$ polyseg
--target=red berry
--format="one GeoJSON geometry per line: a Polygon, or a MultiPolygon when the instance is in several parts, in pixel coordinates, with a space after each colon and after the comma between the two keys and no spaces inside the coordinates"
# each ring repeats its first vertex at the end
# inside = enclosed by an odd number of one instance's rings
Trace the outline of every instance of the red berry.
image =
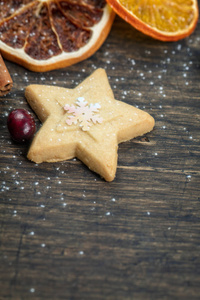
{"type": "Polygon", "coordinates": [[[27,110],[23,109],[14,109],[9,115],[7,121],[7,126],[13,140],[17,142],[22,143],[26,142],[32,139],[36,129],[34,118],[32,116],[27,110]]]}

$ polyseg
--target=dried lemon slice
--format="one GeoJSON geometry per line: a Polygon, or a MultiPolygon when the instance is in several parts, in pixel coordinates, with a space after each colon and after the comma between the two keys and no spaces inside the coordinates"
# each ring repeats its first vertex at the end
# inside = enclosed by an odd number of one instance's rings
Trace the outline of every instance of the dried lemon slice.
{"type": "Polygon", "coordinates": [[[107,1],[119,16],[120,16],[134,27],[140,31],[156,39],[164,41],[176,41],[186,37],[192,33],[196,26],[198,19],[198,7],[197,0],[107,0],[107,1]]]}
{"type": "Polygon", "coordinates": [[[46,71],[54,69],[61,68],[71,65],[87,58],[93,54],[102,44],[108,35],[114,19],[114,13],[105,0],[25,0],[1,0],[0,27],[0,49],[4,57],[10,60],[20,64],[33,71],[46,71]]]}

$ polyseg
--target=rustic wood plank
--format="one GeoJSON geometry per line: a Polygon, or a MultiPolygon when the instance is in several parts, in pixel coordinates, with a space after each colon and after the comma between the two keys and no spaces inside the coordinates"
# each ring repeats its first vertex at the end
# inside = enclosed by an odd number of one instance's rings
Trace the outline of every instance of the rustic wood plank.
{"type": "MultiPolygon", "coordinates": [[[[199,119],[200,112],[199,97],[199,37],[200,29],[199,25],[192,36],[175,43],[162,43],[151,39],[141,34],[117,17],[107,40],[98,52],[86,61],[62,70],[57,70],[41,74],[31,72],[6,60],[6,64],[13,78],[14,86],[10,94],[0,99],[1,119],[0,161],[1,165],[0,248],[1,269],[0,278],[0,299],[6,299],[116,299],[171,299],[199,299],[200,289],[200,244],[199,239],[200,229],[199,202],[200,167],[199,119]],[[7,114],[13,109],[19,107],[29,109],[24,96],[24,88],[31,83],[54,84],[73,88],[99,66],[106,69],[116,98],[143,109],[152,114],[156,120],[155,130],[145,136],[119,145],[119,159],[116,179],[111,183],[107,183],[97,175],[91,172],[78,160],[57,163],[36,165],[26,160],[27,146],[21,146],[11,141],[6,126],[7,114]]],[[[40,124],[36,117],[38,129],[40,124]]]]}

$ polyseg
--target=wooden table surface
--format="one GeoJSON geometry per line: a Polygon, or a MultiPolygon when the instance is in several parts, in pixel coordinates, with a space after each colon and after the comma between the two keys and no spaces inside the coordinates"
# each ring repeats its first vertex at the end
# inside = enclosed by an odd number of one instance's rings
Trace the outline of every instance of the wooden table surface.
{"type": "MultiPolygon", "coordinates": [[[[13,90],[7,95],[1,98],[0,105],[1,110],[0,169],[1,186],[0,193],[0,261],[1,265],[0,280],[0,299],[72,300],[79,299],[96,300],[185,299],[200,299],[200,130],[200,23],[190,37],[174,43],[165,43],[154,40],[138,32],[117,16],[109,36],[101,48],[89,59],[64,69],[43,73],[33,73],[11,62],[5,61],[14,82],[13,90]],[[147,135],[119,145],[117,174],[115,180],[110,183],[106,182],[76,159],[64,162],[35,164],[27,160],[26,155],[28,149],[26,145],[18,145],[11,140],[6,125],[8,113],[15,108],[25,108],[31,111],[24,96],[25,87],[30,84],[49,84],[73,88],[99,67],[106,69],[116,99],[138,107],[150,113],[156,120],[155,129],[147,135]]],[[[36,116],[37,129],[40,124],[36,116]]]]}

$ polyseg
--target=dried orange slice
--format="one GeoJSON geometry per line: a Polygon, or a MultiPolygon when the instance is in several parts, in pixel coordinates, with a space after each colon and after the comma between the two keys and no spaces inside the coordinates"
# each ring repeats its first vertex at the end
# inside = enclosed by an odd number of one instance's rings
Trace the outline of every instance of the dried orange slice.
{"type": "Polygon", "coordinates": [[[198,20],[198,5],[197,0],[107,0],[107,1],[117,14],[134,27],[145,34],[162,41],[176,41],[185,37],[191,34],[195,28],[198,20]]]}
{"type": "Polygon", "coordinates": [[[110,30],[115,14],[105,0],[11,0],[0,0],[0,51],[5,58],[20,64],[33,71],[45,71],[65,67],[85,59],[92,55],[102,44],[106,38],[110,30]]]}

